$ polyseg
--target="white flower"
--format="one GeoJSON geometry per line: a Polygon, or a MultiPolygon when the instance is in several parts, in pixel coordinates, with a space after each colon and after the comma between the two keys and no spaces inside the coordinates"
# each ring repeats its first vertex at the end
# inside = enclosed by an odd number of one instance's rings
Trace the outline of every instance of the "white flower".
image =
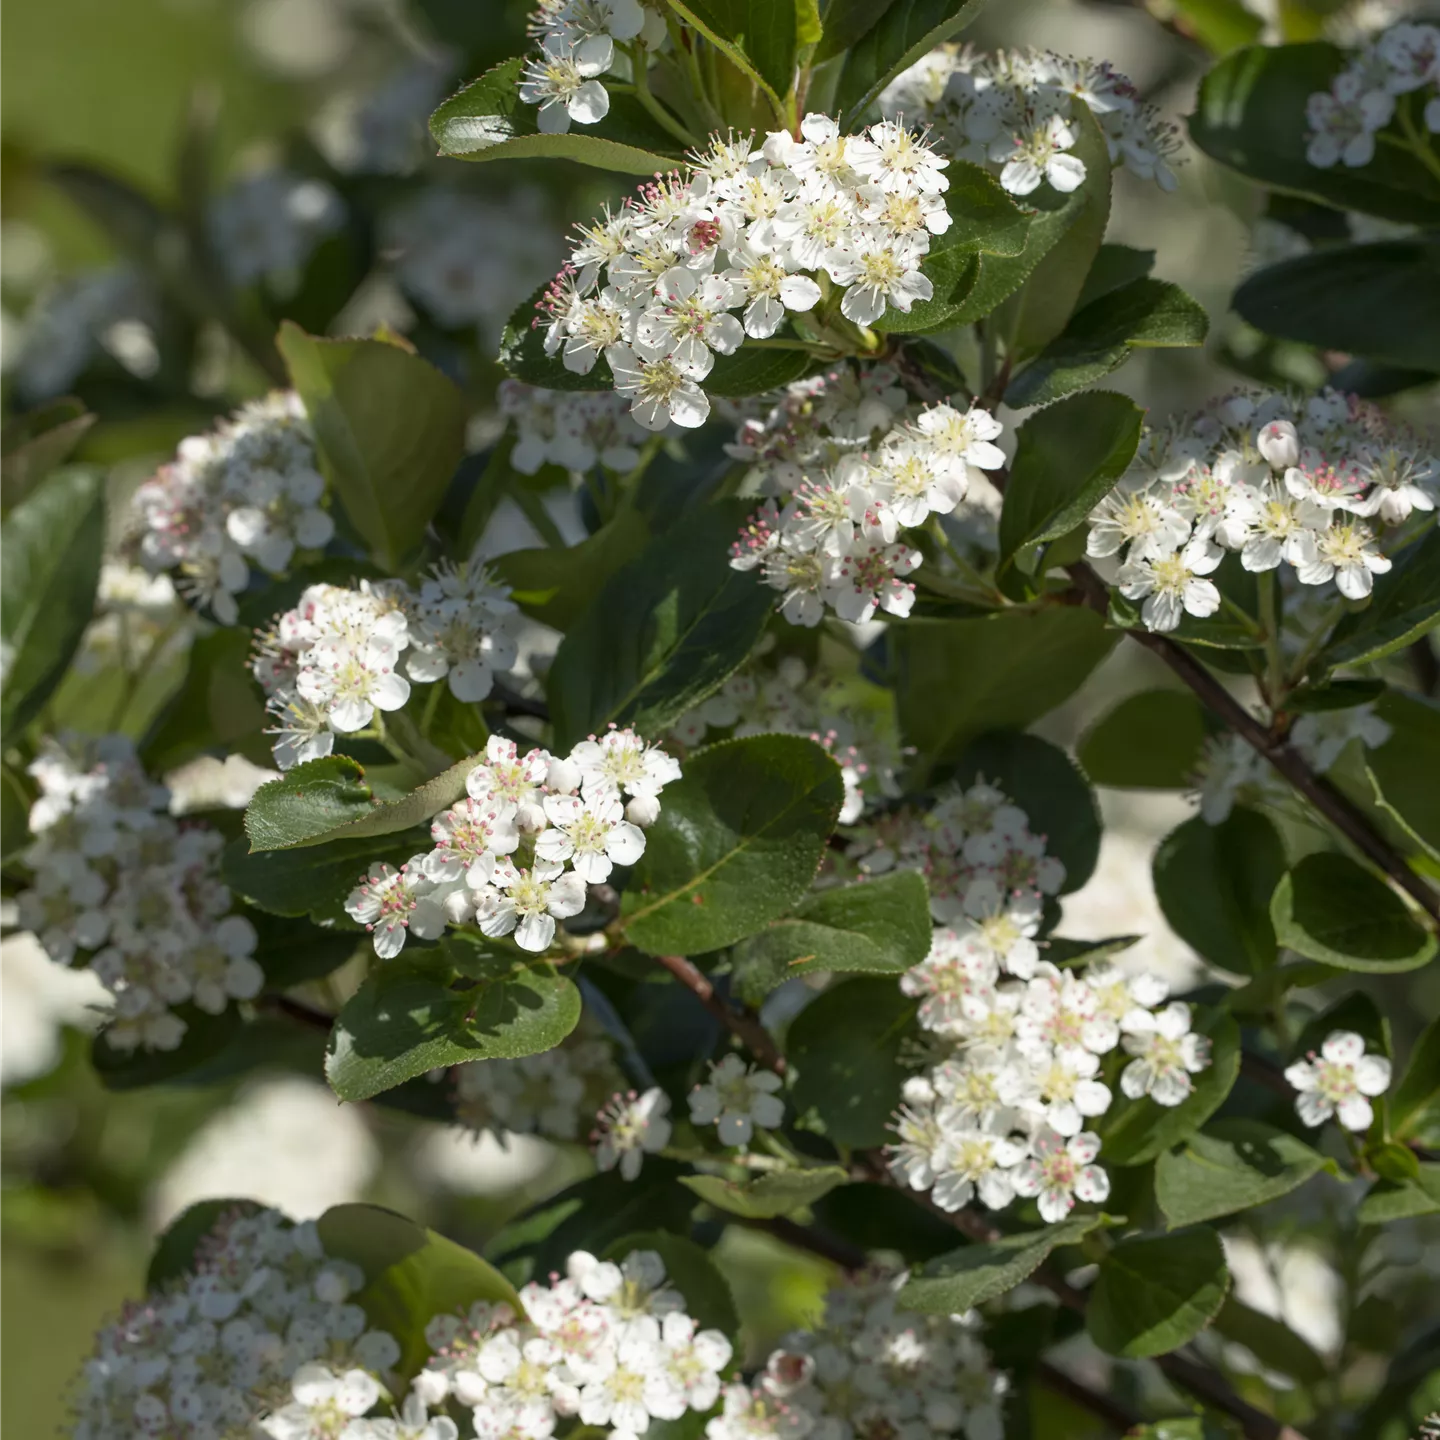
{"type": "Polygon", "coordinates": [[[526,64],[518,91],[519,97],[524,103],[538,105],[537,126],[542,133],[555,134],[567,132],[572,120],[583,125],[595,124],[604,119],[609,109],[609,94],[596,77],[608,69],[613,49],[608,39],[596,37],[571,45],[561,35],[550,35],[543,42],[541,54],[526,64]]]}
{"type": "Polygon", "coordinates": [[[487,741],[485,762],[475,767],[467,776],[466,787],[470,797],[512,819],[521,833],[532,834],[544,828],[546,821],[543,805],[543,794],[552,761],[547,752],[534,747],[522,756],[514,742],[492,734],[487,741]]]}
{"type": "Polygon", "coordinates": [[[633,865],[645,851],[645,836],[640,828],[624,819],[624,808],[618,795],[597,794],[586,799],[565,795],[548,795],[543,804],[551,827],[537,837],[534,848],[537,860],[558,864],[569,860],[580,877],[588,884],[601,884],[608,880],[614,864],[633,865]]]}
{"type": "Polygon", "coordinates": [[[902,579],[920,565],[922,557],[919,551],[900,544],[862,543],[834,559],[824,572],[822,596],[843,620],[860,623],[870,620],[878,608],[897,616],[907,616],[914,605],[915,586],[902,579]]]}
{"type": "Polygon", "coordinates": [[[733,353],[743,341],[745,333],[739,321],[727,312],[740,298],[729,280],[716,275],[700,276],[693,270],[679,265],[662,274],[654,289],[655,302],[644,313],[636,325],[635,350],[648,361],[668,357],[682,373],[698,380],[709,374],[714,362],[713,350],[725,354],[733,353]]]}
{"type": "Polygon", "coordinates": [[[777,1093],[782,1083],[779,1076],[770,1071],[749,1068],[740,1056],[731,1051],[718,1062],[711,1062],[709,1081],[695,1087],[688,1097],[691,1119],[697,1125],[715,1124],[722,1145],[738,1147],[749,1146],[755,1128],[774,1129],[783,1121],[784,1105],[777,1093]]]}
{"type": "Polygon", "coordinates": [[[1314,1052],[1286,1068],[1285,1077],[1297,1093],[1296,1109],[1303,1123],[1314,1129],[1335,1115],[1346,1129],[1357,1132],[1368,1130],[1374,1117],[1370,1099],[1383,1094],[1390,1087],[1391,1061],[1382,1055],[1367,1054],[1364,1038],[1352,1032],[1335,1031],[1326,1038],[1318,1055],[1314,1052]]]}
{"type": "Polygon", "coordinates": [[[1094,559],[1115,556],[1124,546],[1131,545],[1131,559],[1166,556],[1183,546],[1190,532],[1190,524],[1178,511],[1159,497],[1144,490],[1132,488],[1123,483],[1105,497],[1090,515],[1090,530],[1087,539],[1087,554],[1094,559]]]}
{"type": "Polygon", "coordinates": [[[426,855],[417,854],[398,870],[383,862],[373,862],[364,879],[345,901],[345,911],[372,933],[375,953],[383,959],[390,959],[401,952],[409,930],[421,939],[436,939],[444,932],[446,917],[436,883],[426,875],[426,855]]]}
{"type": "Polygon", "coordinates": [[[1007,1102],[1037,1117],[1061,1137],[1071,1137],[1079,1134],[1086,1120],[1100,1116],[1108,1110],[1112,1099],[1110,1089],[1094,1077],[1099,1073],[1100,1062],[1095,1054],[1073,1046],[1051,1051],[1047,1056],[1031,1055],[1029,1071],[1010,1071],[1001,1090],[1007,1102]]]}
{"type": "Polygon", "coordinates": [[[586,896],[585,881],[579,873],[564,870],[563,865],[539,860],[530,869],[519,869],[502,857],[496,857],[491,869],[489,886],[477,900],[477,920],[483,933],[495,938],[514,932],[516,943],[523,949],[538,953],[547,950],[555,937],[556,921],[577,915],[584,908],[586,896]]]}
{"type": "Polygon", "coordinates": [[[1389,572],[1393,562],[1375,548],[1375,538],[1367,525],[1357,520],[1343,520],[1319,532],[1307,532],[1301,539],[1301,556],[1295,570],[1302,583],[1312,585],[1324,584],[1333,579],[1339,592],[1348,599],[1361,600],[1369,596],[1373,588],[1373,575],[1389,572]]]}
{"type": "MultiPolygon", "coordinates": [[[[417,1388],[407,1396],[397,1417],[363,1421],[352,1425],[345,1431],[345,1440],[458,1440],[459,1431],[455,1422],[442,1414],[429,1418],[426,1401],[417,1388]]],[[[439,1403],[438,1397],[433,1403],[439,1403]]]]}
{"type": "Polygon", "coordinates": [[[1078,188],[1087,175],[1085,165],[1078,157],[1068,153],[1077,138],[1073,129],[1062,116],[1053,113],[1024,134],[996,139],[991,149],[991,159],[1005,161],[1000,177],[1001,185],[1013,195],[1029,195],[1044,181],[1048,181],[1057,192],[1068,193],[1078,188]]]}
{"type": "Polygon", "coordinates": [[[1014,1167],[1024,1159],[1025,1149],[1010,1138],[973,1126],[943,1131],[933,1161],[935,1176],[933,1199],[941,1209],[951,1212],[961,1209],[977,1196],[988,1209],[1000,1209],[1008,1205],[1014,1193],[1014,1167]]]}
{"type": "Polygon", "coordinates": [[[1141,619],[1148,629],[1162,632],[1176,629],[1185,613],[1203,619],[1215,613],[1220,607],[1220,594],[1214,583],[1205,578],[1218,567],[1223,557],[1221,548],[1208,540],[1193,540],[1177,553],[1130,559],[1117,574],[1119,592],[1129,600],[1143,600],[1141,619]]]}
{"type": "Polygon", "coordinates": [[[916,301],[929,301],[933,296],[933,282],[919,270],[925,252],[921,241],[913,237],[898,241],[877,228],[853,231],[843,243],[827,252],[823,266],[836,284],[848,287],[840,305],[843,316],[865,326],[879,319],[889,305],[906,314],[916,301]]]}
{"type": "Polygon", "coordinates": [[[1188,1005],[1175,1000],[1154,1016],[1144,1011],[1128,1017],[1124,1023],[1123,1048],[1134,1058],[1121,1074],[1121,1089],[1128,1098],[1137,1099],[1147,1094],[1158,1104],[1169,1107],[1180,1104],[1190,1094],[1193,1083],[1190,1077],[1206,1069],[1210,1062],[1210,1040],[1191,1032],[1191,1013],[1188,1005]]]}
{"type": "Polygon", "coordinates": [[[651,431],[663,430],[671,422],[686,428],[696,428],[704,424],[709,414],[709,400],[691,375],[687,373],[670,357],[642,358],[628,345],[614,345],[605,352],[618,392],[632,397],[630,413],[638,424],[651,431]]]}
{"type": "Polygon", "coordinates": [[[260,1422],[261,1428],[275,1440],[337,1440],[349,1420],[362,1416],[378,1402],[381,1393],[379,1383],[365,1371],[354,1369],[338,1374],[322,1364],[308,1362],[297,1369],[291,1383],[292,1402],[260,1422]]]}
{"type": "Polygon", "coordinates": [[[603,1172],[619,1167],[623,1179],[633,1181],[639,1174],[645,1153],[659,1153],[668,1145],[673,1127],[668,1115],[670,1104],[668,1096],[657,1087],[642,1093],[616,1094],[599,1114],[593,1140],[597,1166],[603,1172]]]}
{"type": "MultiPolygon", "coordinates": [[[[578,772],[580,786],[586,796],[623,795],[636,800],[657,801],[664,786],[680,778],[681,766],[658,745],[649,745],[630,728],[620,729],[612,725],[605,733],[578,743],[572,751],[568,761],[578,772]]],[[[635,823],[653,823],[653,815],[650,820],[635,823]]]]}
{"type": "Polygon", "coordinates": [[[1300,452],[1297,430],[1293,422],[1285,419],[1277,419],[1263,426],[1258,433],[1256,442],[1257,448],[1268,463],[1277,471],[1283,471],[1298,464],[1300,452]]]}
{"type": "Polygon", "coordinates": [[[877,185],[883,190],[920,193],[939,193],[948,189],[948,181],[942,172],[949,163],[933,147],[900,124],[886,121],[871,126],[863,136],[852,137],[846,147],[846,159],[859,177],[877,185]]]}
{"type": "Polygon", "coordinates": [[[807,312],[821,299],[819,285],[808,276],[789,273],[772,252],[758,250],[741,241],[730,253],[731,266],[723,277],[732,285],[732,294],[738,290],[746,300],[743,323],[745,334],[757,338],[772,337],[784,320],[786,311],[807,312]]]}
{"type": "Polygon", "coordinates": [[[1362,90],[1362,82],[1354,71],[1346,71],[1337,77],[1330,92],[1313,93],[1307,101],[1306,114],[1310,130],[1306,153],[1307,162],[1318,168],[1329,168],[1339,163],[1351,168],[1367,165],[1374,156],[1375,145],[1374,134],[1388,123],[1394,111],[1394,98],[1384,91],[1362,90]]]}
{"type": "Polygon", "coordinates": [[[1037,1196],[1041,1217],[1049,1223],[1058,1223],[1068,1216],[1077,1198],[1092,1203],[1101,1203],[1109,1196],[1110,1184],[1105,1171],[1093,1163],[1101,1149],[1100,1137],[1088,1132],[1075,1135],[1067,1140],[1048,1130],[1032,1141],[1033,1157],[1019,1164],[1012,1175],[1015,1193],[1026,1197],[1037,1196]]]}

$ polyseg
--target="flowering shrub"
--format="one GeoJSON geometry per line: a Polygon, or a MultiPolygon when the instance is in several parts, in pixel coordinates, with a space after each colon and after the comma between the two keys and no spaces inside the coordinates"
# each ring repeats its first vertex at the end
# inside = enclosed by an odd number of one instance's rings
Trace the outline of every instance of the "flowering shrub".
{"type": "MultiPolygon", "coordinates": [[[[68,167],[55,181],[123,236],[155,213],[127,268],[63,291],[28,333],[4,455],[4,881],[17,925],[109,993],[89,1058],[106,1092],[173,1084],[202,1108],[239,1077],[274,1066],[315,1069],[341,1102],[379,1106],[407,1156],[444,1125],[477,1142],[479,1165],[515,1137],[565,1150],[573,1185],[464,1222],[487,1256],[389,1210],[347,1204],[301,1225],[237,1198],[186,1211],[160,1238],[146,1293],[104,1329],[69,1398],[77,1440],[546,1440],[566,1437],[865,1440],[1115,1433],[1277,1440],[1408,1433],[1407,1387],[1434,1385],[1432,1318],[1385,1264],[1382,1236],[1431,1237],[1440,1206],[1440,1037],[1426,980],[1440,930],[1440,727],[1433,632],[1440,614],[1440,459],[1410,395],[1440,374],[1433,228],[1440,220],[1435,27],[1399,22],[1348,53],[1326,41],[1237,48],[1208,69],[1188,131],[1197,148],[1270,189],[1316,244],[1253,270],[1234,296],[1258,343],[1211,350],[1210,402],[1171,416],[1099,384],[1140,351],[1199,348],[1208,316],[1140,250],[1104,238],[1123,186],[1162,216],[1180,201],[1181,128],[1105,61],[954,44],[977,3],[544,0],[513,54],[444,100],[441,63],[412,63],[357,109],[345,140],[217,188],[104,219],[122,183],[68,167]],[[1125,852],[1105,843],[1098,787],[1194,802],[1138,879],[1188,958],[1167,968],[1146,936],[1076,919],[1125,852]],[[1331,1257],[1346,1305],[1334,1345],[1254,1305],[1243,1256],[1297,1241],[1331,1257]],[[747,1243],[826,1267],[777,1324],[742,1281],[747,1243]],[[188,765],[250,766],[243,795],[182,802],[188,765]],[[560,199],[549,158],[591,168],[589,188],[560,199]],[[529,171],[498,192],[460,158],[529,171]],[[1421,228],[1356,242],[1355,217],[1421,228]]],[[[1175,4],[1175,24],[1202,33],[1250,23],[1245,8],[1175,4]]]]}

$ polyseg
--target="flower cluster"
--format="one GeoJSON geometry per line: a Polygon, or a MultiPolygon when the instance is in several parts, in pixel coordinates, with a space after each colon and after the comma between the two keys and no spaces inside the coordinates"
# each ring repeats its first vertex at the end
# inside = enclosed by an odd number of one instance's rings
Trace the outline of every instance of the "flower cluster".
{"type": "Polygon", "coordinates": [[[658,819],[662,787],[680,777],[680,765],[657,746],[649,746],[631,730],[612,729],[580,743],[563,759],[536,748],[522,755],[515,743],[493,735],[487,743],[486,757],[467,776],[467,798],[437,815],[430,828],[436,848],[412,857],[399,870],[378,861],[348,898],[345,910],[372,933],[376,954],[388,959],[399,953],[409,932],[422,939],[438,938],[447,924],[476,925],[491,938],[513,934],[520,948],[541,953],[553,943],[557,921],[577,916],[585,906],[587,885],[605,883],[615,865],[632,866],[646,849],[643,829],[658,819]]]}
{"type": "Polygon", "coordinates": [[[1180,146],[1176,128],[1138,98],[1136,86],[1108,64],[1035,50],[981,54],[969,47],[946,46],[930,53],[896,78],[880,96],[884,115],[931,126],[945,150],[957,158],[994,168],[1004,189],[1019,196],[1031,194],[1044,182],[1063,194],[1077,189],[1086,179],[1086,164],[1074,151],[1080,136],[1080,105],[1089,109],[1105,137],[1110,161],[1170,192],[1177,184],[1171,164],[1180,146]]]}
{"type": "Polygon", "coordinates": [[[1343,1127],[1356,1133],[1368,1130],[1374,1117],[1371,1099],[1385,1093],[1391,1083],[1391,1061],[1382,1055],[1366,1054],[1366,1041],[1354,1032],[1335,1031],[1326,1038],[1318,1055],[1313,1051],[1287,1068],[1284,1077],[1297,1093],[1296,1108],[1302,1122],[1312,1128],[1319,1127],[1334,1115],[1343,1127]]]}
{"type": "Polygon", "coordinates": [[[476,1135],[536,1134],[548,1139],[572,1142],[581,1138],[581,1118],[595,1113],[603,1101],[618,1089],[621,1079],[607,1041],[594,1034],[583,1024],[559,1046],[548,1051],[515,1059],[493,1059],[464,1063],[453,1071],[456,1122],[476,1135]]]}
{"type": "Polygon", "coordinates": [[[516,294],[529,294],[554,267],[556,246],[551,240],[543,192],[526,186],[500,199],[485,198],[439,185],[430,184],[381,217],[380,240],[400,289],[441,327],[458,330],[476,325],[487,345],[498,342],[502,325],[513,309],[516,294]]]}
{"type": "MultiPolygon", "coordinates": [[[[1209,825],[1219,825],[1227,819],[1238,799],[1263,807],[1281,807],[1293,793],[1253,747],[1235,733],[1227,732],[1209,739],[1200,760],[1198,782],[1200,813],[1209,825]]],[[[1351,741],[1358,739],[1369,750],[1387,743],[1393,729],[1369,704],[1346,709],[1306,713],[1297,718],[1287,737],[1288,743],[1318,775],[1331,770],[1351,741]]]]}
{"type": "Polygon", "coordinates": [[[801,480],[783,506],[771,500],[752,516],[732,550],[731,564],[738,570],[758,569],[764,583],[782,593],[781,612],[789,622],[814,627],[830,608],[844,621],[865,622],[879,610],[902,617],[913,609],[915,586],[904,578],[921,564],[921,552],[901,542],[900,531],[925,525],[931,516],[949,515],[966,496],[972,470],[992,470],[1004,465],[1004,453],[993,443],[1003,427],[988,411],[973,405],[964,412],[942,402],[921,410],[915,419],[891,428],[875,450],[846,453],[830,468],[801,480]]]}
{"type": "Polygon", "coordinates": [[[670,733],[686,747],[697,746],[713,729],[739,736],[781,733],[810,737],[835,756],[841,765],[846,794],[838,822],[849,826],[859,820],[867,805],[899,794],[895,777],[900,761],[894,730],[859,691],[861,682],[826,681],[822,670],[810,671],[800,658],[789,654],[772,663],[757,660],[730,677],[715,694],[679,718],[670,733]]]}
{"type": "Polygon", "coordinates": [[[1301,402],[1276,393],[1233,395],[1162,429],[1147,430],[1131,468],[1091,515],[1087,552],[1103,576],[1128,600],[1141,602],[1141,620],[1151,631],[1173,630],[1186,614],[1202,619],[1217,613],[1222,595],[1211,577],[1228,551],[1238,553],[1243,569],[1256,574],[1281,569],[1307,587],[1331,586],[1348,601],[1370,595],[1375,575],[1389,571],[1392,561],[1380,548],[1385,532],[1402,527],[1416,511],[1433,512],[1440,465],[1430,451],[1413,438],[1391,432],[1376,410],[1330,390],[1301,402]]]}
{"type": "Polygon", "coordinates": [[[334,534],[334,523],[325,506],[326,484],[318,469],[313,437],[299,397],[291,392],[278,392],[248,405],[213,431],[183,440],[174,459],[135,492],[132,509],[133,545],[139,561],[151,572],[176,571],[180,592],[209,608],[220,622],[229,626],[238,620],[237,596],[249,584],[249,560],[275,575],[285,573],[297,549],[323,548],[334,534]]]}
{"type": "Polygon", "coordinates": [[[645,439],[645,432],[633,421],[622,398],[610,392],[576,391],[552,391],[507,378],[498,390],[499,409],[514,423],[515,441],[509,460],[516,471],[531,476],[550,463],[574,472],[588,472],[598,464],[623,475],[634,469],[640,460],[639,444],[645,439]]]}
{"type": "Polygon", "coordinates": [[[178,823],[168,812],[169,792],[146,775],[128,738],[112,734],[95,741],[47,742],[29,769],[40,790],[28,821],[34,840],[23,856],[34,884],[18,896],[19,924],[34,933],[53,961],[69,966],[82,954],[116,1001],[106,1039],[115,1049],[175,1049],[188,1024],[174,1007],[190,1004],[209,1014],[221,1014],[234,999],[252,999],[260,990],[264,975],[252,955],[258,937],[246,917],[231,913],[232,892],[219,880],[223,835],[206,825],[178,823]]]}
{"type": "Polygon", "coordinates": [[[667,35],[663,16],[635,0],[542,0],[530,23],[531,34],[540,41],[540,51],[525,66],[519,89],[520,100],[539,107],[535,123],[542,134],[565,133],[573,122],[588,126],[602,121],[609,112],[609,93],[597,77],[628,66],[631,57],[616,52],[616,42],[636,42],[638,65],[649,63],[644,50],[658,48],[667,35]]]}
{"type": "Polygon", "coordinates": [[[348,1299],[364,1282],[358,1267],[327,1257],[314,1223],[292,1224],[274,1210],[227,1213],[199,1246],[193,1269],[127,1309],[100,1333],[72,1393],[73,1440],[139,1440],[143,1436],[271,1436],[279,1440],[339,1433],[301,1426],[327,1403],[349,1415],[362,1415],[379,1401],[383,1389],[377,1377],[399,1362],[400,1348],[387,1332],[367,1329],[365,1313],[348,1299]]]}
{"type": "Polygon", "coordinates": [[[303,267],[322,240],[339,230],[345,221],[345,207],[338,193],[324,181],[277,169],[265,171],[238,180],[212,202],[208,218],[210,241],[229,280],[241,287],[262,280],[286,295],[298,288],[303,267]]]}
{"type": "Polygon", "coordinates": [[[268,696],[267,708],[278,718],[274,754],[281,769],[332,753],[335,735],[358,732],[374,722],[377,711],[396,711],[410,699],[410,681],[429,683],[445,680],[451,693],[463,703],[476,703],[490,694],[495,674],[512,668],[517,654],[509,592],[475,561],[457,566],[441,562],[415,591],[398,581],[360,582],[355,589],[320,583],[306,588],[295,607],[279,616],[268,630],[258,635],[253,671],[268,696]]]}
{"type": "Polygon", "coordinates": [[[1002,1440],[1002,1404],[1009,1387],[976,1334],[970,1316],[924,1316],[900,1307],[897,1296],[906,1275],[875,1272],[841,1285],[827,1294],[823,1319],[816,1329],[788,1335],[752,1382],[737,1380],[726,1386],[722,1413],[706,1423],[707,1440],[832,1440],[855,1436],[937,1437],[962,1436],[967,1440],[1002,1440]]]}
{"type": "Polygon", "coordinates": [[[772,338],[790,316],[816,314],[807,326],[870,325],[890,306],[905,312],[934,293],[921,269],[931,238],[951,225],[944,201],[946,159],[899,123],[879,122],[857,136],[842,135],[835,120],[814,113],[802,120],[800,140],[786,132],[771,133],[758,151],[751,136],[714,137],[688,171],[659,176],[613,214],[579,229],[570,261],[538,304],[547,353],[561,355],[567,370],[588,375],[603,354],[617,390],[631,400],[631,414],[646,429],[703,425],[711,403],[702,386],[718,355],[730,355],[746,340],[772,338]]]}
{"type": "Polygon", "coordinates": [[[1375,134],[1389,125],[1398,107],[1414,104],[1427,131],[1440,134],[1440,26],[1427,23],[1398,23],[1354,52],[1326,90],[1312,94],[1307,101],[1307,160],[1317,168],[1366,166],[1375,155],[1375,134]]]}
{"type": "Polygon", "coordinates": [[[506,1305],[477,1303],[465,1317],[438,1315],[425,1330],[434,1354],[414,1381],[414,1394],[430,1408],[449,1402],[472,1411],[476,1436],[544,1440],[567,1417],[621,1440],[643,1435],[654,1421],[676,1421],[689,1412],[705,1412],[717,1402],[732,1355],[732,1344],[720,1331],[703,1329],[686,1311],[685,1298],[667,1282],[664,1262],[657,1252],[633,1251],[618,1265],[579,1250],[569,1256],[564,1277],[555,1276],[547,1286],[531,1282],[520,1290],[524,1319],[506,1305]]]}

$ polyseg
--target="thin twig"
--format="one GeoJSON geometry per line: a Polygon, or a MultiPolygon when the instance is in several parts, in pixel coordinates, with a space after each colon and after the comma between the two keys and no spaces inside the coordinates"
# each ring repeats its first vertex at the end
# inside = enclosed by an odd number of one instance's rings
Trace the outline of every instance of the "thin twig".
{"type": "Polygon", "coordinates": [[[689,959],[679,956],[657,956],[657,961],[683,985],[692,992],[709,1013],[741,1040],[761,1064],[781,1075],[786,1073],[786,1061],[771,1037],[757,1018],[733,1007],[717,993],[709,979],[689,959]]]}
{"type": "Polygon", "coordinates": [[[285,995],[270,993],[261,996],[258,1003],[261,1007],[286,1015],[307,1027],[320,1030],[328,1034],[333,1027],[335,1017],[285,995]]]}

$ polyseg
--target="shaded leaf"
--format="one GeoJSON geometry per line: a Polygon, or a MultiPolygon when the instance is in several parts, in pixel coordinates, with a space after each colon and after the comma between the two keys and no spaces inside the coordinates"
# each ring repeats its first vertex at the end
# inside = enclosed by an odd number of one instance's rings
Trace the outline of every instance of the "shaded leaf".
{"type": "Polygon", "coordinates": [[[1121,1241],[1103,1260],[1087,1306],[1087,1327],[1094,1342],[1105,1352],[1132,1359],[1164,1354],[1184,1344],[1209,1325],[1219,1311],[1229,1288],[1230,1278],[1219,1236],[1210,1228],[1198,1227],[1159,1237],[1140,1237],[1121,1241]]]}
{"type": "Polygon", "coordinates": [[[67,460],[98,417],[86,411],[84,403],[72,396],[52,401],[7,421],[0,437],[0,508],[7,512],[26,498],[36,485],[67,460]]]}
{"type": "Polygon", "coordinates": [[[1249,1209],[1286,1195],[1332,1163],[1296,1137],[1258,1121],[1243,1119],[1219,1120],[1189,1137],[1180,1148],[1159,1155],[1155,1175],[1156,1197],[1171,1229],[1249,1209]]]}
{"type": "Polygon", "coordinates": [[[198,1248],[213,1232],[218,1222],[233,1214],[252,1215],[263,1209],[254,1199],[205,1199],[190,1205],[171,1222],[157,1239],[147,1270],[145,1287],[148,1294],[195,1271],[198,1248]]]}
{"type": "Polygon", "coordinates": [[[1366,770],[1374,789],[1377,803],[1431,856],[1440,858],[1440,709],[1418,697],[1391,692],[1380,697],[1376,712],[1392,729],[1385,743],[1365,751],[1366,770]]]}
{"type": "Polygon", "coordinates": [[[1400,551],[1390,572],[1377,577],[1369,604],[1342,617],[1311,668],[1316,671],[1372,661],[1396,652],[1434,627],[1440,618],[1440,528],[1431,527],[1422,539],[1400,551]]]}
{"type": "Polygon", "coordinates": [[[1227,1298],[1213,1324],[1215,1330],[1229,1340],[1245,1346],[1266,1369],[1287,1375],[1307,1385],[1313,1385],[1325,1379],[1330,1372],[1328,1364],[1307,1341],[1281,1321],[1255,1309],[1241,1301],[1232,1293],[1227,1298]]]}
{"type": "Polygon", "coordinates": [[[1081,764],[1094,784],[1119,788],[1154,789],[1188,789],[1193,783],[1206,735],[1204,711],[1190,691],[1164,689],[1138,692],[1121,701],[1083,735],[1076,750],[1081,764]]]}
{"type": "Polygon", "coordinates": [[[1392,1131],[1399,1139],[1425,1132],[1440,1116],[1440,1018],[1431,1022],[1416,1041],[1405,1070],[1389,1099],[1389,1115],[1392,1131]]]}
{"type": "Polygon", "coordinates": [[[748,1218],[773,1218],[809,1206],[838,1186],[847,1183],[850,1174],[840,1166],[818,1166],[811,1168],[784,1170],[760,1174],[744,1182],[730,1181],[714,1175],[695,1175],[682,1177],[680,1182],[703,1200],[719,1209],[748,1218]]]}
{"type": "Polygon", "coordinates": [[[672,0],[666,2],[710,40],[744,72],[759,79],[778,101],[790,91],[794,78],[798,40],[796,8],[789,0],[672,0]]]}
{"type": "Polygon", "coordinates": [[[492,567],[502,582],[512,588],[512,599],[527,615],[565,632],[595,606],[602,589],[614,574],[643,552],[650,533],[643,517],[634,509],[626,509],[588,538],[574,546],[513,551],[497,559],[492,567]]]}
{"type": "Polygon", "coordinates": [[[873,6],[877,21],[850,46],[837,89],[836,107],[846,112],[844,128],[850,130],[891,81],[933,48],[950,39],[977,17],[985,0],[891,0],[887,4],[873,6]]]}

